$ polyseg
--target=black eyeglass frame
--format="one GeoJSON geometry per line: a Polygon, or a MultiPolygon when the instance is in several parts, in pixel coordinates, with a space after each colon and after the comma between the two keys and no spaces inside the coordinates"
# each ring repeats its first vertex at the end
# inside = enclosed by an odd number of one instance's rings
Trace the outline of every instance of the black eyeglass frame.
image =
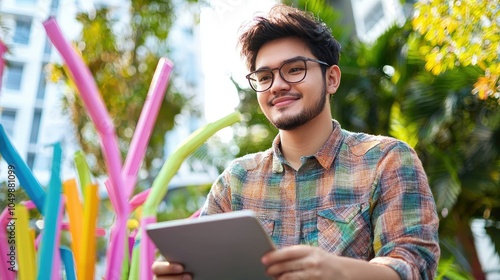
{"type": "Polygon", "coordinates": [[[265,68],[260,69],[251,72],[245,76],[249,83],[251,88],[256,92],[263,92],[269,90],[272,86],[273,85],[275,76],[274,71],[277,70],[281,78],[286,82],[292,84],[298,83],[302,81],[306,78],[307,74],[307,61],[310,61],[318,63],[324,66],[328,67],[331,66],[327,63],[323,61],[315,59],[304,57],[296,57],[285,60],[280,66],[281,67],[271,68],[273,69],[265,68]],[[290,82],[285,78],[281,70],[283,66],[291,62],[296,61],[301,59],[304,63],[305,67],[304,77],[303,77],[299,80],[298,81],[290,82]],[[256,81],[250,76],[252,75],[259,72],[263,72],[261,71],[268,71],[271,73],[271,77],[272,79],[270,85],[269,83],[269,87],[263,90],[256,90],[252,84],[252,80],[256,81]]]}

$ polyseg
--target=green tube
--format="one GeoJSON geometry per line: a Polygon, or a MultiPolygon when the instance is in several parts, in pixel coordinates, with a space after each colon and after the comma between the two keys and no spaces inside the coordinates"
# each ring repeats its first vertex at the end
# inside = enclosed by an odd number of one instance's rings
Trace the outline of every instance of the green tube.
{"type": "Polygon", "coordinates": [[[193,132],[174,152],[166,161],[152,185],[152,189],[145,202],[143,208],[142,217],[152,217],[156,215],[157,208],[163,199],[167,192],[169,183],[178,170],[185,159],[205,142],[209,138],[218,131],[241,120],[241,114],[237,111],[236,111],[212,123],[206,125],[193,132]]]}
{"type": "MultiPolygon", "coordinates": [[[[90,169],[87,163],[85,158],[85,154],[80,150],[79,150],[75,152],[74,157],[74,161],[77,171],[78,179],[81,193],[83,196],[86,192],[85,193],[85,189],[91,182],[92,184],[91,178],[91,174],[90,169]]],[[[82,199],[85,200],[85,198],[82,199]]]]}

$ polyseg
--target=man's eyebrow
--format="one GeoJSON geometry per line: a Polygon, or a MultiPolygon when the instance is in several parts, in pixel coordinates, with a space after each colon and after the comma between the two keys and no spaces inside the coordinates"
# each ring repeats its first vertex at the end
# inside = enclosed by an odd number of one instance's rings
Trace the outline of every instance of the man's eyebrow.
{"type": "MultiPolygon", "coordinates": [[[[284,64],[285,63],[298,59],[304,59],[307,57],[301,56],[296,56],[285,60],[280,63],[280,66],[284,64]]],[[[263,66],[258,68],[254,71],[267,70],[271,70],[271,68],[267,66],[263,66]]],[[[273,69],[278,69],[279,67],[275,68],[273,69]]]]}

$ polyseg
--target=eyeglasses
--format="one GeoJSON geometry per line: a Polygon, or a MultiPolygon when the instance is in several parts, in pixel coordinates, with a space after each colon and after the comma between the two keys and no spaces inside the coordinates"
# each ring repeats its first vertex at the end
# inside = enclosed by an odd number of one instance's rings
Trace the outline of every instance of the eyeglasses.
{"type": "Polygon", "coordinates": [[[307,73],[307,61],[315,62],[328,67],[329,65],[325,62],[318,60],[309,58],[301,57],[297,57],[285,61],[279,68],[272,68],[274,69],[266,68],[260,69],[250,73],[246,76],[252,89],[257,92],[262,92],[268,90],[272,85],[274,81],[274,70],[278,70],[280,75],[282,79],[288,83],[297,83],[302,81],[306,77],[307,73]]]}

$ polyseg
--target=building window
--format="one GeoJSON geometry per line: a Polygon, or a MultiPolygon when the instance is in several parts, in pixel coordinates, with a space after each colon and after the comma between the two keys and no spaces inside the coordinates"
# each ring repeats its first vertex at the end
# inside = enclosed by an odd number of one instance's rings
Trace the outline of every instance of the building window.
{"type": "Polygon", "coordinates": [[[28,152],[27,157],[27,164],[30,170],[33,170],[34,165],[36,156],[36,154],[32,152],[28,152]]]}
{"type": "Polygon", "coordinates": [[[29,42],[30,33],[31,29],[31,20],[27,19],[23,19],[17,18],[16,21],[15,31],[14,34],[13,41],[18,44],[22,44],[27,45],[29,42]]]}
{"type": "Polygon", "coordinates": [[[44,99],[46,87],[46,74],[44,69],[45,69],[46,64],[44,64],[41,69],[39,79],[38,88],[37,92],[36,99],[41,101],[42,100],[44,99]]]}
{"type": "Polygon", "coordinates": [[[47,37],[46,37],[44,49],[44,54],[46,55],[50,55],[52,47],[52,44],[49,38],[47,37]]]}
{"type": "Polygon", "coordinates": [[[384,9],[381,2],[378,2],[367,15],[364,20],[365,30],[366,33],[369,33],[375,26],[380,20],[384,18],[384,9]]]}
{"type": "Polygon", "coordinates": [[[14,62],[9,62],[7,65],[4,84],[6,89],[19,91],[21,88],[21,83],[23,74],[23,70],[24,66],[22,63],[14,62]]]}
{"type": "Polygon", "coordinates": [[[38,140],[38,138],[40,126],[42,114],[42,110],[40,109],[35,109],[33,117],[31,132],[30,137],[30,144],[36,144],[38,140]]]}
{"type": "Polygon", "coordinates": [[[10,109],[3,109],[0,114],[0,122],[2,125],[7,135],[11,138],[13,138],[14,134],[15,121],[16,117],[16,110],[10,109]]]}

